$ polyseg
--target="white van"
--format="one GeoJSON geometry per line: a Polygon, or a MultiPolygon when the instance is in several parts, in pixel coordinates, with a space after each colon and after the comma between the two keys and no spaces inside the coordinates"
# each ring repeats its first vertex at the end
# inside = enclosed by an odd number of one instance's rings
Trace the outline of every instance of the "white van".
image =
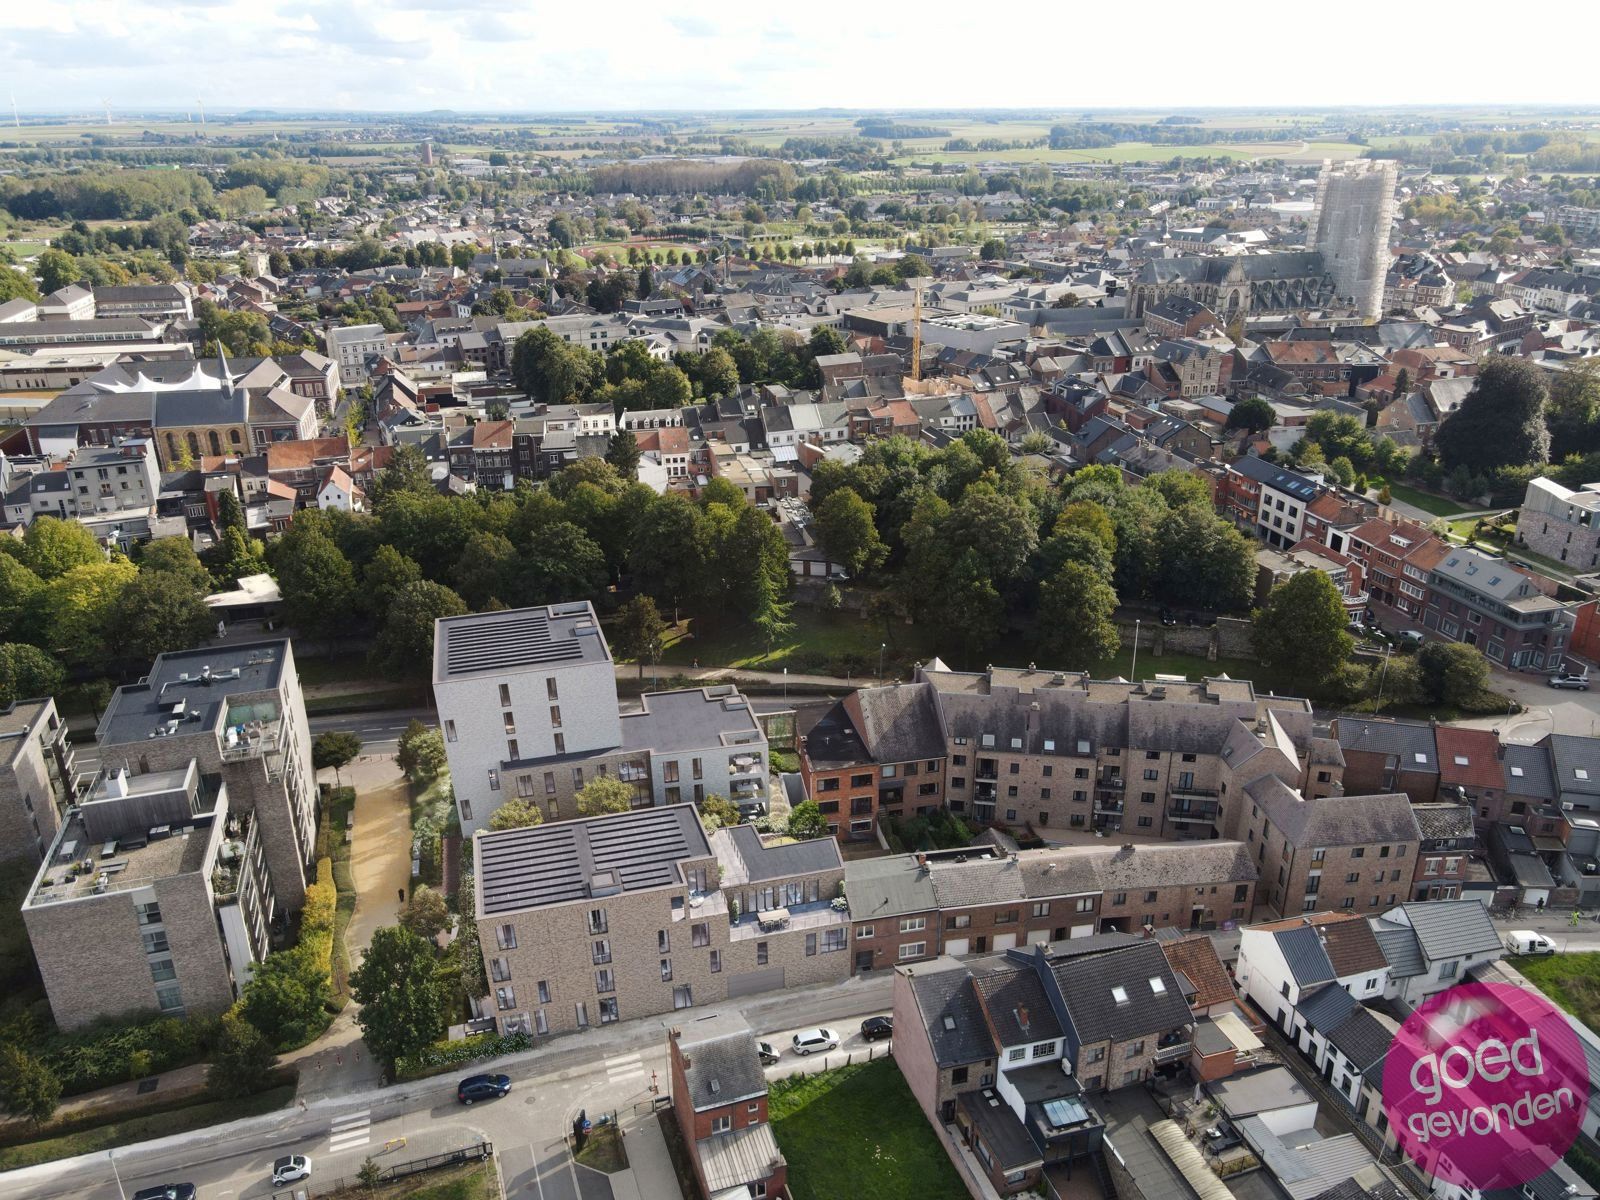
{"type": "Polygon", "coordinates": [[[1526,956],[1549,955],[1557,952],[1557,946],[1550,938],[1531,930],[1509,931],[1505,939],[1505,949],[1513,955],[1526,956]]]}

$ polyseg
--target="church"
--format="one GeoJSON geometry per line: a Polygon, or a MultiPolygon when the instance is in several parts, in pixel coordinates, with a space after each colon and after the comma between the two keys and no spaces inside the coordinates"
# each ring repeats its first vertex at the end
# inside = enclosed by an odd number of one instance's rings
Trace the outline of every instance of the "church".
{"type": "Polygon", "coordinates": [[[1129,284],[1128,317],[1141,319],[1146,308],[1170,296],[1180,296],[1203,305],[1225,321],[1255,313],[1348,307],[1351,299],[1338,297],[1332,274],[1326,269],[1321,251],[1287,251],[1264,254],[1217,257],[1192,256],[1151,260],[1141,268],[1129,284]]]}

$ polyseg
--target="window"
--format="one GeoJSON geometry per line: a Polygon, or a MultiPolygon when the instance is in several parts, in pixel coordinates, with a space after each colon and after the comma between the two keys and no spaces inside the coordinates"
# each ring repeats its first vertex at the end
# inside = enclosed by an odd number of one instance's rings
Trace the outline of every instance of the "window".
{"type": "Polygon", "coordinates": [[[658,952],[664,954],[670,952],[670,933],[666,930],[658,930],[658,952]]]}
{"type": "Polygon", "coordinates": [[[611,948],[608,939],[601,939],[592,942],[592,962],[597,965],[611,962],[611,948]]]}
{"type": "Polygon", "coordinates": [[[957,930],[969,928],[971,924],[971,917],[967,914],[960,914],[951,916],[946,918],[946,929],[951,930],[957,930]]]}
{"type": "Polygon", "coordinates": [[[514,712],[508,710],[503,713],[503,720],[504,732],[509,735],[516,734],[516,724],[514,712]]]}
{"type": "Polygon", "coordinates": [[[508,982],[511,977],[509,960],[502,957],[493,957],[491,961],[491,979],[495,982],[508,982]]]}
{"type": "Polygon", "coordinates": [[[516,1008],[516,1001],[514,988],[510,986],[496,988],[497,1006],[499,1010],[504,1011],[516,1008]]]}
{"type": "Polygon", "coordinates": [[[589,1021],[586,1002],[579,1001],[575,1005],[575,1022],[578,1029],[585,1029],[589,1027],[589,1021]]]}
{"type": "Polygon", "coordinates": [[[855,788],[870,787],[873,782],[873,778],[871,774],[855,774],[850,777],[850,787],[855,788]]]}
{"type": "Polygon", "coordinates": [[[663,772],[662,774],[663,782],[667,784],[675,784],[679,782],[679,764],[675,761],[668,761],[663,763],[663,772]]]}
{"type": "Polygon", "coordinates": [[[805,956],[815,956],[817,952],[817,935],[813,932],[808,932],[805,936],[805,956]]]}
{"type": "Polygon", "coordinates": [[[1365,847],[1357,847],[1351,850],[1351,857],[1357,859],[1364,857],[1365,847]]]}
{"type": "Polygon", "coordinates": [[[1324,861],[1326,852],[1325,848],[1321,847],[1313,848],[1311,861],[1315,863],[1319,863],[1324,861]]]}
{"type": "Polygon", "coordinates": [[[606,910],[602,908],[589,910],[587,918],[589,933],[594,934],[600,934],[608,932],[608,922],[606,910]]]}
{"type": "Polygon", "coordinates": [[[447,742],[455,742],[457,739],[457,735],[455,723],[453,719],[447,719],[444,723],[444,730],[447,742]]]}
{"type": "Polygon", "coordinates": [[[174,1012],[183,1010],[183,1004],[180,986],[175,982],[156,987],[156,992],[159,1008],[164,1012],[174,1012]]]}
{"type": "Polygon", "coordinates": [[[595,986],[598,993],[610,992],[615,990],[614,974],[611,968],[607,967],[595,971],[595,986]]]}
{"type": "Polygon", "coordinates": [[[674,1009],[681,1009],[693,1006],[692,988],[686,984],[674,988],[674,1009]]]}
{"type": "Polygon", "coordinates": [[[551,701],[555,701],[559,699],[557,682],[555,678],[551,677],[547,679],[547,698],[551,701]]]}
{"type": "Polygon", "coordinates": [[[695,923],[692,927],[692,946],[697,948],[708,947],[710,942],[709,931],[709,923],[695,923]]]}
{"type": "Polygon", "coordinates": [[[1057,1050],[1057,1044],[1054,1040],[1036,1044],[1032,1047],[1031,1056],[1036,1059],[1053,1056],[1057,1050]]]}
{"type": "Polygon", "coordinates": [[[910,917],[900,919],[900,933],[906,933],[923,931],[926,926],[926,917],[910,917]]]}
{"type": "Polygon", "coordinates": [[[768,962],[769,950],[767,941],[758,941],[756,944],[756,961],[757,965],[766,965],[768,962]]]}
{"type": "Polygon", "coordinates": [[[1102,1046],[1098,1046],[1084,1053],[1083,1060],[1086,1065],[1091,1064],[1097,1064],[1103,1062],[1105,1058],[1105,1048],[1102,1046]]]}
{"type": "Polygon", "coordinates": [[[519,744],[517,739],[513,738],[507,740],[507,760],[514,762],[520,759],[519,744]]]}
{"type": "Polygon", "coordinates": [[[561,712],[559,705],[552,705],[549,710],[550,716],[550,722],[553,729],[560,729],[562,725],[561,712]]]}
{"type": "Polygon", "coordinates": [[[1017,1047],[1008,1051],[1007,1062],[1014,1063],[1024,1061],[1027,1056],[1027,1047],[1017,1047]]]}
{"type": "Polygon", "coordinates": [[[722,969],[722,963],[720,950],[711,950],[709,958],[710,962],[710,969],[712,973],[720,973],[722,969]]]}
{"type": "Polygon", "coordinates": [[[1050,905],[1048,901],[1033,903],[1031,911],[1031,916],[1036,918],[1047,916],[1050,910],[1050,905]]]}
{"type": "Polygon", "coordinates": [[[487,770],[488,786],[490,791],[497,793],[500,789],[499,773],[497,769],[491,768],[487,770]]]}
{"type": "Polygon", "coordinates": [[[534,1012],[534,1021],[535,1031],[541,1035],[549,1035],[549,1027],[548,1014],[541,1009],[534,1012]]]}
{"type": "Polygon", "coordinates": [[[1093,911],[1094,905],[1094,901],[1093,897],[1083,897],[1076,900],[1075,909],[1076,913],[1088,913],[1093,911]]]}
{"type": "Polygon", "coordinates": [[[925,952],[925,943],[921,942],[901,944],[897,955],[900,960],[908,960],[923,956],[925,952]]]}
{"type": "Polygon", "coordinates": [[[548,771],[544,773],[544,790],[546,796],[554,796],[556,793],[556,783],[554,773],[548,771]]]}
{"type": "Polygon", "coordinates": [[[499,685],[499,696],[501,707],[509,707],[512,703],[510,688],[506,682],[499,685]]]}
{"type": "Polygon", "coordinates": [[[176,975],[175,967],[171,958],[159,958],[148,961],[153,981],[158,983],[175,979],[176,975]]]}
{"type": "Polygon", "coordinates": [[[553,733],[554,750],[556,754],[565,754],[565,749],[564,734],[560,732],[553,733]]]}
{"type": "Polygon", "coordinates": [[[1133,1059],[1138,1057],[1144,1052],[1145,1042],[1142,1040],[1128,1044],[1125,1055],[1126,1059],[1133,1059]]]}
{"type": "Polygon", "coordinates": [[[498,949],[515,949],[517,945],[515,926],[511,924],[500,924],[496,930],[496,941],[498,949]]]}
{"type": "Polygon", "coordinates": [[[551,995],[548,981],[541,980],[537,982],[537,990],[538,1000],[540,1004],[549,1004],[551,995]]]}
{"type": "Polygon", "coordinates": [[[604,1025],[616,1022],[619,1018],[619,1001],[614,997],[606,997],[599,1000],[599,1007],[600,1023],[604,1025]]]}
{"type": "Polygon", "coordinates": [[[146,954],[166,953],[169,949],[168,936],[164,931],[154,931],[142,934],[143,947],[146,954]]]}
{"type": "Polygon", "coordinates": [[[721,1115],[717,1116],[713,1116],[711,1122],[711,1134],[725,1133],[731,1131],[731,1115],[721,1115]]]}

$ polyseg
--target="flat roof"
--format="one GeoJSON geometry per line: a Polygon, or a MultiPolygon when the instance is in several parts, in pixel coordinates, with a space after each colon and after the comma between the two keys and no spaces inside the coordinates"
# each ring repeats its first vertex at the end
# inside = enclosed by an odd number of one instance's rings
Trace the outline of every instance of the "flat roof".
{"type": "Polygon", "coordinates": [[[138,888],[162,879],[201,871],[206,867],[216,814],[214,794],[200,798],[211,803],[211,810],[191,814],[185,823],[138,831],[102,843],[90,836],[84,813],[78,809],[70,810],[24,906],[33,908],[138,888]]]}
{"type": "Polygon", "coordinates": [[[641,697],[642,711],[621,713],[622,746],[630,750],[649,750],[660,753],[745,744],[729,740],[739,735],[755,735],[746,739],[747,743],[764,742],[765,738],[748,700],[730,684],[646,694],[641,697]]]}
{"type": "Polygon", "coordinates": [[[158,656],[144,682],[116,689],[97,730],[97,739],[103,747],[138,742],[163,733],[215,729],[228,699],[235,695],[278,690],[290,643],[286,638],[266,641],[171,652],[158,656]]]}
{"type": "Polygon", "coordinates": [[[434,683],[487,674],[503,674],[527,670],[547,671],[580,665],[611,662],[610,652],[591,604],[587,601],[441,618],[436,621],[434,645],[434,683]]]}
{"type": "Polygon", "coordinates": [[[480,911],[485,916],[538,908],[583,899],[603,900],[604,896],[680,884],[682,877],[680,861],[713,856],[694,806],[683,804],[476,835],[480,911]]]}

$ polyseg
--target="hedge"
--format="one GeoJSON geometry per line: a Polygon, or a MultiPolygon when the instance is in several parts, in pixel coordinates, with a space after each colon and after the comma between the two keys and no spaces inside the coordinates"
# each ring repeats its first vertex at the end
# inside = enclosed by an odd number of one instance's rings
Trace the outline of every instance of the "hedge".
{"type": "Polygon", "coordinates": [[[418,1054],[401,1058],[396,1065],[396,1080],[414,1079],[441,1073],[454,1066],[483,1059],[521,1052],[532,1048],[533,1040],[530,1035],[520,1033],[506,1035],[485,1033],[453,1041],[439,1042],[418,1054]]]}
{"type": "Polygon", "coordinates": [[[307,888],[301,917],[300,940],[296,950],[315,971],[327,980],[330,993],[335,992],[333,972],[333,944],[337,910],[337,891],[334,881],[332,860],[325,857],[318,860],[316,882],[307,888]]]}
{"type": "Polygon", "coordinates": [[[205,1059],[209,1054],[219,1026],[215,1018],[191,1017],[183,1019],[160,1018],[131,1022],[101,1022],[82,1031],[50,1035],[30,1048],[60,1079],[64,1095],[70,1096],[164,1072],[205,1059]]]}

